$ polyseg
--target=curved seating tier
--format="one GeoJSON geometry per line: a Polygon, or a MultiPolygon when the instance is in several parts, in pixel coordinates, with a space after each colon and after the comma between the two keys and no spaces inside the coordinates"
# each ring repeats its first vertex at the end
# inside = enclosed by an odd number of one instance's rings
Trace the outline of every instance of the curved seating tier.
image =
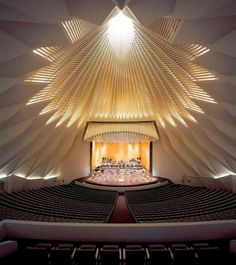
{"type": "Polygon", "coordinates": [[[74,184],[60,186],[28,191],[13,193],[8,193],[4,195],[0,195],[0,219],[32,220],[37,221],[62,222],[107,222],[113,209],[117,196],[117,192],[113,191],[103,191],[95,190],[79,186],[74,184]]]}
{"type": "Polygon", "coordinates": [[[164,186],[148,190],[136,191],[127,191],[126,196],[129,208],[137,222],[141,223],[146,222],[181,222],[204,221],[217,220],[236,219],[236,194],[227,191],[210,189],[199,187],[195,187],[183,185],[169,184],[164,186]]]}

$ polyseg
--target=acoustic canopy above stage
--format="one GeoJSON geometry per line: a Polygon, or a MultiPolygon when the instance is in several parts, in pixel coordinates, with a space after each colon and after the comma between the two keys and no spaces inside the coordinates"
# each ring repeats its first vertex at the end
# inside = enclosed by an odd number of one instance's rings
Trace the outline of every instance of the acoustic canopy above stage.
{"type": "Polygon", "coordinates": [[[158,140],[158,136],[157,127],[155,122],[149,121],[151,122],[120,122],[116,123],[112,122],[89,122],[86,128],[84,136],[84,141],[95,142],[117,143],[122,142],[126,143],[141,142],[147,142],[154,141],[158,140]]]}

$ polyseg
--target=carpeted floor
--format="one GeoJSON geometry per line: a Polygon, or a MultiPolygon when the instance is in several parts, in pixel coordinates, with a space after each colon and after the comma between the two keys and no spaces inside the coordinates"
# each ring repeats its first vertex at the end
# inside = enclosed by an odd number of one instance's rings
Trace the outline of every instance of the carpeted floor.
{"type": "Polygon", "coordinates": [[[135,221],[133,217],[128,208],[125,197],[123,194],[119,194],[117,200],[116,205],[110,218],[108,222],[109,223],[135,223],[135,221]]]}

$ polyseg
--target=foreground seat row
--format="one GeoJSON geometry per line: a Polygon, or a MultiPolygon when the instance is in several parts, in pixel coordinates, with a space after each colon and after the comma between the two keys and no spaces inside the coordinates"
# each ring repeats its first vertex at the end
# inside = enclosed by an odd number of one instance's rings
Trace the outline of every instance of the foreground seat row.
{"type": "Polygon", "coordinates": [[[140,244],[128,245],[123,245],[105,244],[101,245],[91,244],[87,245],[83,244],[78,246],[68,243],[61,243],[59,244],[43,242],[24,246],[19,251],[17,258],[22,264],[29,265],[33,264],[38,265],[88,265],[120,265],[124,264],[131,265],[152,265],[156,264],[169,265],[207,265],[211,264],[220,265],[233,265],[235,261],[235,257],[230,253],[227,244],[218,244],[220,245],[205,242],[188,244],[152,244],[146,245],[140,244]]]}

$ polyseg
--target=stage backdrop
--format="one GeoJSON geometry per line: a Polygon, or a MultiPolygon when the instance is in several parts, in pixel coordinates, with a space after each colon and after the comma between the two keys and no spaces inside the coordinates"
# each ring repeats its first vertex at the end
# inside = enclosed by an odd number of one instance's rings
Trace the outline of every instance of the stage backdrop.
{"type": "Polygon", "coordinates": [[[116,161],[121,161],[121,160],[125,161],[133,159],[137,159],[139,156],[141,159],[141,161],[144,166],[148,171],[150,167],[149,163],[150,159],[149,158],[150,154],[149,143],[101,143],[93,142],[92,147],[92,169],[101,164],[102,160],[103,157],[110,158],[116,161]]]}

